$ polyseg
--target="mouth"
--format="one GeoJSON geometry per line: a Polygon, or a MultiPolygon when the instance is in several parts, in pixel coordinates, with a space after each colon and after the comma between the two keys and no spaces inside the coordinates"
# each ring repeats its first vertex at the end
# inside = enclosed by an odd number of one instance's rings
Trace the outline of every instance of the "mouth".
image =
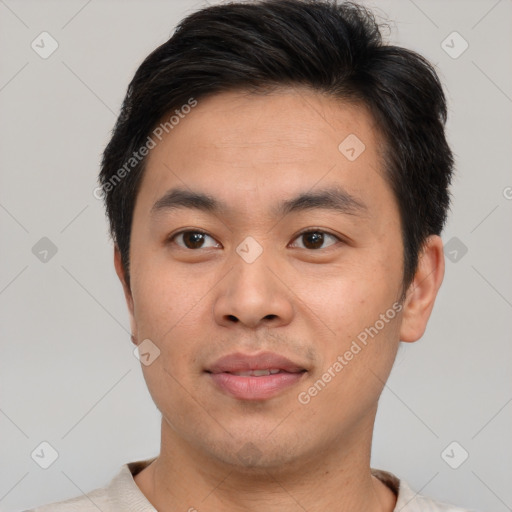
{"type": "Polygon", "coordinates": [[[218,360],[205,371],[211,379],[217,390],[239,400],[265,400],[273,397],[301,381],[307,372],[306,368],[280,355],[266,352],[254,355],[238,353],[231,354],[218,360]]]}
{"type": "Polygon", "coordinates": [[[228,374],[244,377],[249,377],[251,376],[258,377],[270,375],[274,375],[280,373],[293,373],[284,371],[286,370],[276,369],[262,369],[260,370],[239,371],[237,372],[222,372],[225,373],[230,373],[228,374]]]}

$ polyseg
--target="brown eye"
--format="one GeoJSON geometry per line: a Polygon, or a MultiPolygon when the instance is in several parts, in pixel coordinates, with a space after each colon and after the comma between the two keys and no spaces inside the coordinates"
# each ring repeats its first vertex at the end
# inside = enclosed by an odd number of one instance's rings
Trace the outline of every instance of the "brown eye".
{"type": "Polygon", "coordinates": [[[322,247],[323,245],[329,237],[335,241],[327,246],[327,247],[336,243],[340,239],[335,236],[320,230],[316,230],[312,231],[307,231],[300,234],[295,240],[303,240],[303,248],[312,250],[316,250],[321,249],[326,247],[322,247]]]}
{"type": "Polygon", "coordinates": [[[214,247],[219,244],[217,244],[212,237],[205,233],[200,231],[183,231],[174,235],[170,240],[173,241],[179,246],[184,248],[193,250],[198,249],[210,247],[214,247]],[[205,242],[208,238],[214,241],[215,243],[209,246],[204,246],[205,242]],[[180,240],[181,238],[181,243],[177,242],[180,240]]]}

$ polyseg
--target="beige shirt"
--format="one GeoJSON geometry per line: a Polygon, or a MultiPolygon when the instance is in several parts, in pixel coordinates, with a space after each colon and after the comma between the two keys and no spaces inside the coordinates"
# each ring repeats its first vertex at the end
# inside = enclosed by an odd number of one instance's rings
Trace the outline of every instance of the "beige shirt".
{"type": "MultiPolygon", "coordinates": [[[[105,512],[157,512],[141,491],[135,482],[133,477],[153,461],[156,457],[149,459],[136,461],[123,465],[107,486],[93,490],[86,495],[38,507],[24,512],[96,512],[100,511],[105,512]]],[[[393,512],[470,512],[470,511],[435,501],[414,492],[404,481],[400,481],[395,475],[385,471],[372,469],[372,474],[388,486],[397,496],[397,502],[393,512]]],[[[194,511],[193,506],[189,510],[194,511]]]]}

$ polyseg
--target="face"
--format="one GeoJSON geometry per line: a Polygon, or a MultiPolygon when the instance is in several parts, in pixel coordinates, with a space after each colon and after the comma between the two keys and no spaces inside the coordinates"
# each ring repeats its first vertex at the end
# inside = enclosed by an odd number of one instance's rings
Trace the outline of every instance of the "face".
{"type": "MultiPolygon", "coordinates": [[[[384,176],[379,135],[370,115],[363,107],[351,105],[304,90],[284,90],[266,95],[223,93],[203,100],[151,151],[135,205],[131,238],[130,290],[125,287],[135,339],[160,354],[151,364],[142,366],[148,388],[163,417],[167,436],[215,460],[242,466],[278,467],[284,463],[311,459],[330,450],[346,450],[372,429],[378,399],[398,348],[404,312],[398,301],[402,291],[403,251],[397,202],[384,176]]],[[[123,278],[117,253],[116,262],[119,275],[123,278]]]]}

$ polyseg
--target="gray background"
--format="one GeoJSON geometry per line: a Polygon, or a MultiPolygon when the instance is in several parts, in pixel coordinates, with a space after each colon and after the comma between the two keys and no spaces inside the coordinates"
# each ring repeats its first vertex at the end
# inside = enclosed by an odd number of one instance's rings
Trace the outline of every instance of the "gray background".
{"type": "MultiPolygon", "coordinates": [[[[106,484],[124,463],[159,453],[159,414],[151,400],[129,338],[129,325],[122,292],[112,265],[112,248],[101,202],[93,197],[100,155],[106,143],[128,83],[144,56],[168,38],[178,20],[204,3],[197,1],[40,1],[0,0],[0,144],[0,231],[1,235],[0,296],[0,510],[13,511],[74,496],[106,484]],[[48,469],[42,469],[30,455],[45,440],[60,454],[48,469]],[[45,60],[30,45],[44,31],[48,31],[60,47],[45,60]],[[44,245],[43,236],[51,240],[58,252],[43,255],[44,245]]],[[[443,239],[452,253],[447,261],[446,276],[425,337],[419,343],[403,345],[382,398],[376,426],[372,466],[395,472],[424,494],[476,509],[500,512],[512,509],[512,436],[511,336],[512,282],[512,182],[511,165],[512,117],[512,2],[508,0],[453,1],[392,0],[366,3],[393,20],[391,40],[421,52],[437,66],[448,93],[450,105],[448,136],[458,160],[452,211],[443,239]],[[459,56],[463,41],[456,35],[444,40],[456,30],[470,46],[459,56]],[[453,440],[458,443],[448,457],[440,455],[453,440]],[[461,462],[465,449],[470,457],[456,469],[449,467],[461,462]]]]}

